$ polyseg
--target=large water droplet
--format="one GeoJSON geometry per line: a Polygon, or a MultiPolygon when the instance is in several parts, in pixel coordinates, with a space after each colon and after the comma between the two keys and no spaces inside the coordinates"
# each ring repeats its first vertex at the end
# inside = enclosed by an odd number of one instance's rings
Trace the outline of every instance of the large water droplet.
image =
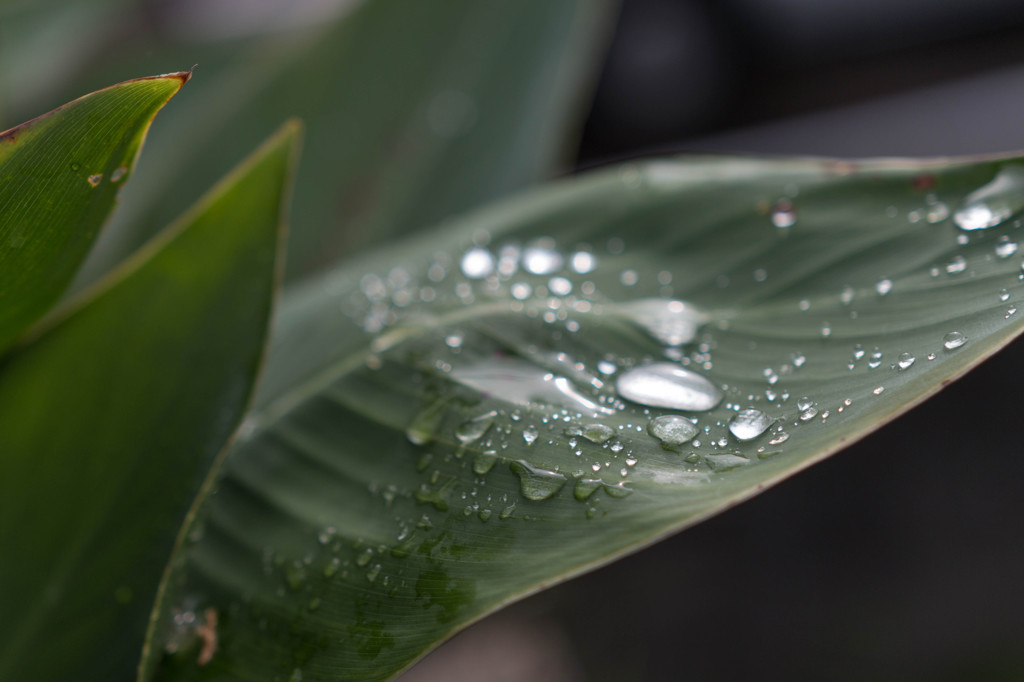
{"type": "Polygon", "coordinates": [[[693,305],[684,301],[655,298],[648,298],[628,302],[617,305],[612,308],[615,313],[631,320],[643,328],[662,343],[668,346],[676,346],[691,342],[694,338],[700,325],[707,321],[708,316],[693,305]]]}
{"type": "Polygon", "coordinates": [[[601,480],[596,478],[582,477],[577,479],[573,489],[574,498],[578,501],[583,502],[590,498],[602,484],[601,480]]]}
{"type": "Polygon", "coordinates": [[[493,358],[476,364],[454,367],[452,377],[464,384],[479,391],[485,396],[495,396],[507,401],[529,406],[537,402],[555,404],[591,413],[592,416],[613,414],[614,410],[598,403],[585,395],[567,377],[555,375],[532,363],[516,358],[493,358]]]}
{"type": "Polygon", "coordinates": [[[1024,183],[1024,167],[1008,165],[1002,168],[992,181],[965,197],[963,204],[953,215],[953,221],[962,230],[970,231],[992,228],[1002,223],[1024,206],[1024,194],[1020,191],[1024,183]]]}
{"type": "Polygon", "coordinates": [[[648,406],[690,411],[707,411],[713,409],[721,400],[723,396],[721,390],[705,377],[691,370],[669,363],[657,363],[633,368],[620,375],[615,387],[622,397],[634,402],[648,406]]]}
{"type": "Polygon", "coordinates": [[[601,444],[611,439],[615,432],[612,427],[601,423],[591,423],[583,426],[581,430],[581,434],[590,441],[596,443],[601,444]]]}
{"type": "Polygon", "coordinates": [[[498,459],[497,453],[492,450],[487,450],[477,454],[473,462],[473,472],[481,476],[486,474],[491,470],[498,459]]]}
{"type": "Polygon", "coordinates": [[[651,420],[648,424],[648,432],[662,443],[663,448],[674,449],[690,441],[698,432],[698,428],[687,418],[677,415],[662,415],[651,420]]]}
{"type": "Polygon", "coordinates": [[[744,441],[753,439],[764,433],[772,423],[769,417],[762,411],[752,408],[748,408],[740,411],[730,420],[728,428],[733,435],[739,440],[744,441]]]}
{"type": "Polygon", "coordinates": [[[903,352],[898,356],[897,363],[897,368],[901,371],[908,369],[913,365],[916,360],[915,356],[908,352],[903,352]]]}
{"type": "Polygon", "coordinates": [[[435,435],[448,403],[444,400],[438,400],[429,404],[417,414],[407,428],[406,435],[409,441],[417,445],[424,445],[430,442],[435,435]]]}
{"type": "Polygon", "coordinates": [[[961,331],[951,331],[944,336],[943,341],[944,348],[947,350],[953,350],[962,346],[967,342],[967,338],[961,331]]]}
{"type": "Polygon", "coordinates": [[[558,493],[567,481],[565,476],[557,472],[535,467],[523,460],[518,460],[510,463],[510,468],[520,479],[522,495],[530,500],[538,501],[547,499],[558,493]]]}

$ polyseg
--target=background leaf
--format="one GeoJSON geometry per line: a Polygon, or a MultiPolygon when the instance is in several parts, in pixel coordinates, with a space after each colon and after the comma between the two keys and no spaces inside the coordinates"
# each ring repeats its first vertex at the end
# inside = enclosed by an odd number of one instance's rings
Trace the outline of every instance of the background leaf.
{"type": "Polygon", "coordinates": [[[154,641],[174,643],[154,679],[263,679],[268,672],[311,679],[374,679],[395,673],[448,635],[496,607],[629,552],[729,507],[843,447],[916,404],[1009,341],[1021,328],[1015,305],[1022,292],[1016,215],[1024,204],[1019,159],[968,162],[847,162],[700,158],[646,163],[590,175],[468,217],[455,226],[376,254],[307,286],[287,301],[250,433],[227,458],[222,478],[196,518],[201,534],[174,562],[154,641]],[[665,361],[707,377],[724,397],[711,411],[680,411],[622,400],[626,374],[665,361]],[[203,608],[218,610],[220,651],[208,666],[196,667],[196,637],[173,616],[203,608]],[[698,432],[674,442],[661,416],[694,418],[698,432]],[[768,428],[740,428],[735,415],[748,408],[762,412],[768,428]]]}
{"type": "Polygon", "coordinates": [[[0,565],[0,609],[12,624],[0,649],[0,678],[46,680],[128,679],[135,668],[149,610],[167,557],[188,504],[216,453],[221,449],[243,413],[261,360],[277,275],[286,189],[295,153],[298,125],[290,123],[174,226],[117,271],[79,305],[6,359],[0,370],[0,534],[5,560],[0,565]]]}
{"type": "Polygon", "coordinates": [[[188,72],[133,80],[94,92],[0,134],[0,351],[53,304],[66,287],[97,236],[134,164],[143,140],[155,115],[189,78],[188,72]]]}
{"type": "Polygon", "coordinates": [[[286,116],[302,117],[315,144],[299,169],[288,261],[289,278],[320,268],[358,247],[427,226],[570,167],[580,111],[596,77],[595,56],[604,45],[615,5],[609,0],[504,0],[482,4],[466,0],[425,3],[414,0],[373,0],[309,28],[205,42],[181,28],[170,10],[163,25],[138,27],[96,74],[120,73],[126,60],[148,70],[198,61],[197,75],[184,102],[153,136],[133,190],[83,273],[84,281],[104,272],[174,215],[179,197],[194,198],[286,116]]]}

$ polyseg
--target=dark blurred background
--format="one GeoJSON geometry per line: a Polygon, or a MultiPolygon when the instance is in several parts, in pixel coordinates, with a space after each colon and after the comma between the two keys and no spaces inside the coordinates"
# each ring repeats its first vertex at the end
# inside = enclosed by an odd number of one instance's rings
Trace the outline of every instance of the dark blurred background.
{"type": "MultiPolygon", "coordinates": [[[[754,499],[652,548],[516,605],[469,629],[412,669],[405,680],[440,680],[493,680],[1024,680],[1024,456],[1020,388],[1024,382],[1024,343],[1018,342],[930,401],[869,438],[754,499]]],[[[626,0],[584,135],[579,168],[644,154],[713,151],[850,156],[934,156],[1024,149],[1024,3],[1019,0],[626,0]]]]}

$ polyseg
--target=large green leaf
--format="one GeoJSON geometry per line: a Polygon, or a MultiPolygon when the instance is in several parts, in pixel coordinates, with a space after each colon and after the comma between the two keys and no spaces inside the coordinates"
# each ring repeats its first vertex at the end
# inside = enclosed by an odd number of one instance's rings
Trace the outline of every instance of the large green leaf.
{"type": "Polygon", "coordinates": [[[1024,162],[1016,158],[958,162],[762,160],[733,157],[653,162],[592,174],[469,216],[457,224],[355,262],[295,292],[283,307],[261,397],[215,488],[196,514],[190,542],[177,554],[156,620],[146,679],[375,679],[396,673],[456,630],[506,603],[635,550],[731,506],[840,449],[913,406],[1002,346],[1022,329],[1018,213],[1024,205],[1024,162]],[[206,666],[195,664],[202,647],[189,617],[217,613],[218,652],[206,666]]]}
{"type": "Polygon", "coordinates": [[[290,277],[324,266],[353,248],[421,228],[525,186],[566,167],[562,156],[571,149],[579,112],[594,79],[595,55],[603,45],[615,0],[369,0],[317,28],[233,41],[197,42],[178,39],[169,31],[129,43],[111,58],[118,69],[126,60],[156,69],[185,60],[198,63],[197,75],[182,103],[152,136],[149,153],[141,162],[133,190],[86,268],[100,274],[174,214],[177,196],[194,197],[284,117],[301,116],[315,142],[299,170],[288,260],[290,277]]]}
{"type": "Polygon", "coordinates": [[[38,330],[0,365],[0,565],[0,609],[9,625],[0,648],[0,678],[14,680],[127,680],[136,666],[151,603],[185,511],[216,453],[223,447],[246,406],[262,358],[272,299],[280,270],[279,245],[283,237],[282,218],[298,132],[296,124],[289,124],[177,223],[99,285],[63,317],[38,330]]]}
{"type": "Polygon", "coordinates": [[[7,347],[20,332],[45,313],[67,286],[114,206],[119,191],[133,167],[153,117],[190,77],[186,72],[125,82],[81,97],[57,109],[0,134],[0,351],[7,347]]]}

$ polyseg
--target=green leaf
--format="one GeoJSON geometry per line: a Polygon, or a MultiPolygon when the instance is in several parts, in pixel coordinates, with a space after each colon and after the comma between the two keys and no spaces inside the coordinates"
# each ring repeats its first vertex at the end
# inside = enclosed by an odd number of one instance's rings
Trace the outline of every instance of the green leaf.
{"type": "Polygon", "coordinates": [[[149,611],[167,558],[188,505],[215,455],[224,445],[245,408],[264,353],[264,342],[281,260],[279,256],[286,191],[294,161],[298,126],[290,123],[172,227],[115,272],[60,319],[35,334],[0,366],[0,535],[0,608],[10,625],[0,649],[0,678],[26,680],[128,680],[136,666],[149,611]]]}
{"type": "MultiPolygon", "coordinates": [[[[565,182],[473,215],[445,229],[363,258],[295,292],[284,305],[257,409],[195,520],[203,535],[176,556],[157,618],[150,679],[298,679],[376,679],[395,674],[458,629],[503,605],[628,553],[730,507],[842,448],[905,411],[1000,348],[1022,330],[1019,211],[1024,207],[1024,160],[998,159],[950,162],[777,160],[698,158],[627,166],[565,182]],[[208,665],[196,666],[199,643],[181,613],[217,611],[219,651],[208,665]]],[[[927,466],[929,453],[909,453],[927,466]]]]}
{"type": "Polygon", "coordinates": [[[470,0],[376,0],[361,3],[337,19],[312,29],[233,42],[168,41],[167,34],[128,45],[113,63],[119,67],[128,58],[158,69],[167,63],[198,62],[197,77],[185,94],[186,101],[154,131],[131,193],[86,268],[100,274],[170,218],[176,210],[175,198],[195,196],[284,117],[301,116],[317,145],[299,169],[288,259],[289,278],[332,264],[339,254],[428,226],[565,169],[587,94],[595,79],[595,54],[603,47],[615,6],[612,0],[504,0],[481,3],[470,0]]]}
{"type": "Polygon", "coordinates": [[[116,202],[118,191],[130,173],[154,116],[190,77],[186,72],[125,82],[81,97],[57,109],[0,134],[0,352],[19,334],[48,310],[71,280],[116,202]]]}

